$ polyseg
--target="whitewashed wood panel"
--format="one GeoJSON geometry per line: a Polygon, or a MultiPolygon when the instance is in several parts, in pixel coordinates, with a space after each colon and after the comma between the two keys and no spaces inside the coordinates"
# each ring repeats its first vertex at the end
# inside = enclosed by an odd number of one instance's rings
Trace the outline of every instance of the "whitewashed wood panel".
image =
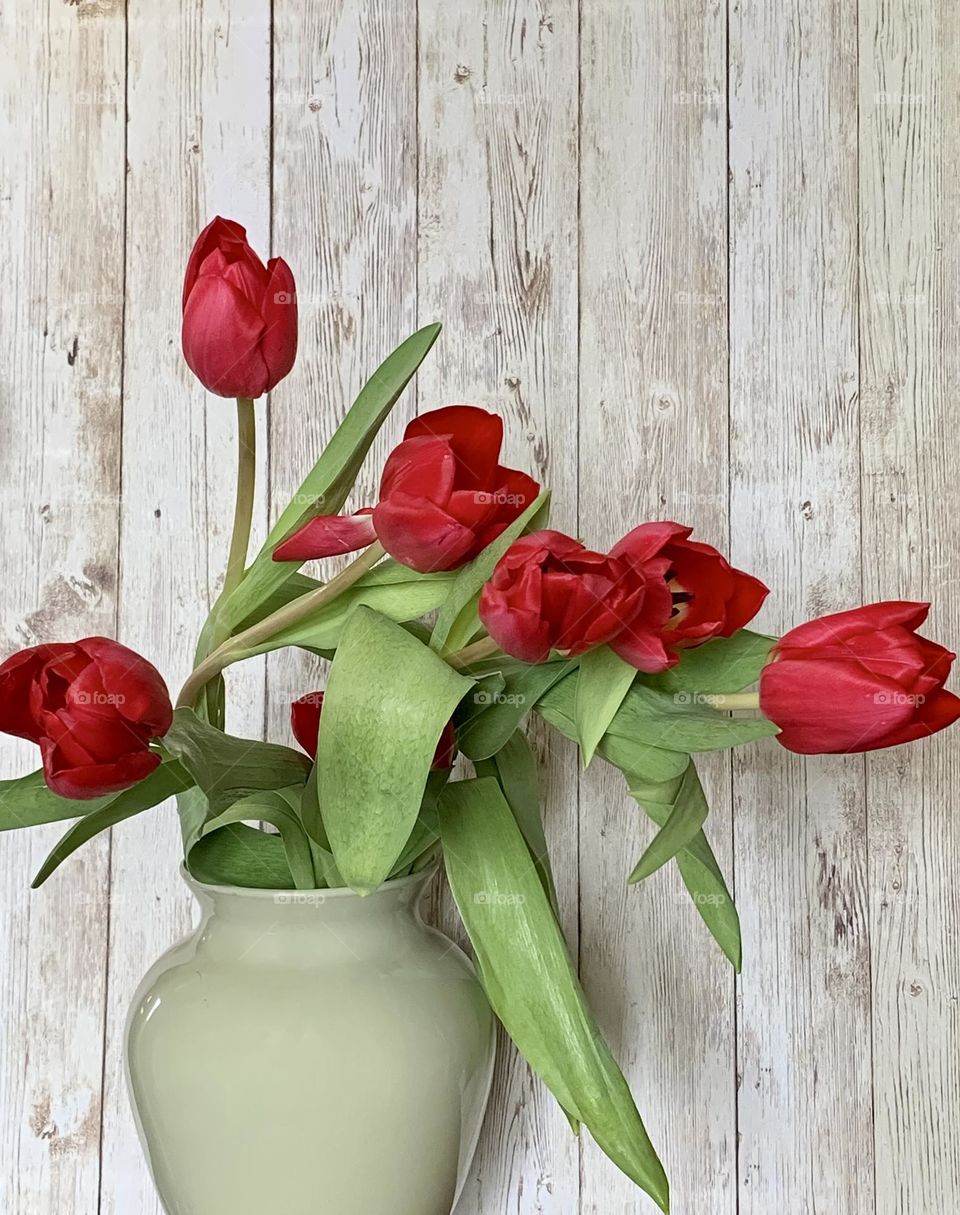
{"type": "MultiPolygon", "coordinates": [[[[553,488],[552,525],[575,532],[577,501],[577,5],[567,0],[546,7],[535,0],[493,0],[471,5],[419,0],[419,314],[421,323],[442,318],[445,327],[434,353],[417,378],[420,412],[458,401],[498,410],[506,422],[505,459],[553,488]]],[[[484,1215],[492,1211],[555,1215],[579,1209],[579,1147],[559,1107],[502,1035],[494,1091],[480,1147],[457,1215],[484,1215]]],[[[547,830],[567,937],[576,952],[578,912],[576,755],[542,730],[533,739],[545,761],[542,786],[547,830]]],[[[455,912],[447,898],[439,915],[444,928],[463,939],[455,912]]]]}
{"type": "MultiPolygon", "coordinates": [[[[264,252],[269,239],[269,11],[257,0],[159,6],[132,0],[128,5],[126,308],[124,375],[123,479],[119,637],[160,666],[175,693],[189,671],[197,632],[221,580],[228,545],[236,457],[234,403],[207,395],[183,363],[180,347],[180,295],[185,261],[197,233],[217,211],[247,224],[251,240],[264,252]]],[[[191,901],[177,871],[181,854],[179,828],[172,802],[115,829],[111,857],[111,923],[104,1094],[102,1215],[149,1215],[160,1210],[145,1169],[130,1115],[122,1070],[122,1039],[126,1011],[136,985],[153,960],[190,927],[191,901]]],[[[235,706],[229,726],[260,733],[263,717],[262,674],[229,674],[235,706]]]]}
{"type": "MultiPolygon", "coordinates": [[[[581,219],[580,518],[582,537],[594,547],[606,547],[643,520],[670,519],[695,526],[699,538],[727,549],[726,136],[724,13],[720,7],[625,0],[595,0],[584,6],[582,38],[581,219]]],[[[683,1215],[727,1215],[735,1210],[734,973],[702,924],[672,865],[636,888],[625,883],[653,831],[616,772],[598,764],[585,777],[580,821],[581,973],[671,1178],[673,1209],[683,1215]]],[[[652,1209],[592,1144],[584,1142],[582,1211],[597,1215],[652,1209]]],[[[722,867],[730,874],[729,767],[724,759],[699,764],[713,809],[707,830],[722,867]]]]}
{"type": "MultiPolygon", "coordinates": [[[[864,561],[866,598],[933,600],[928,634],[954,648],[960,632],[960,597],[956,436],[960,427],[958,334],[960,330],[960,257],[956,236],[960,215],[960,117],[955,68],[960,52],[960,14],[955,5],[863,0],[860,16],[860,292],[864,561]]],[[[960,1108],[960,949],[956,876],[960,855],[957,735],[953,734],[868,759],[871,946],[872,950],[874,1094],[878,1215],[960,1209],[960,1145],[952,1112],[960,1108]]]]}
{"type": "MultiPolygon", "coordinates": [[[[333,0],[307,8],[298,0],[274,0],[274,75],[273,220],[275,249],[295,267],[298,283],[302,352],[293,373],[276,394],[271,427],[271,500],[274,519],[285,506],[364,383],[385,356],[416,328],[416,6],[413,0],[333,0]]],[[[269,718],[272,739],[293,743],[289,722],[290,701],[324,684],[319,661],[285,651],[270,657],[269,718]]],[[[376,503],[380,466],[414,410],[414,393],[408,389],[372,450],[353,495],[354,508],[376,503]]]]}
{"type": "MultiPolygon", "coordinates": [[[[121,5],[104,3],[98,9],[15,2],[0,6],[0,255],[5,272],[0,301],[0,534],[3,552],[2,657],[24,646],[113,632],[116,624],[117,510],[120,476],[122,257],[105,263],[103,249],[123,250],[124,29],[121,5]]],[[[36,832],[0,836],[0,1210],[16,1215],[96,1211],[98,1193],[109,845],[104,838],[40,892],[29,892],[30,879],[64,828],[57,824],[36,832]]],[[[4,738],[3,777],[38,768],[38,748],[4,738]]]]}
{"type": "MultiPolygon", "coordinates": [[[[412,412],[463,399],[503,411],[508,455],[554,488],[555,523],[601,546],[647,517],[680,518],[776,588],[761,620],[772,632],[867,598],[932,598],[931,635],[948,644],[960,636],[957,505],[960,159],[960,13],[946,0],[655,3],[651,0],[350,0],[181,0],[162,9],[136,0],[12,0],[0,6],[0,245],[8,278],[0,309],[0,524],[4,561],[0,658],[26,644],[108,632],[153,658],[176,690],[226,557],[235,461],[233,403],[205,397],[179,356],[179,292],[184,261],[196,232],[217,210],[246,224],[258,249],[287,257],[301,286],[301,360],[261,412],[258,536],[295,487],[368,373],[417,324],[441,318],[446,330],[371,456],[354,500],[374,500],[380,462],[412,412]]],[[[538,733],[564,918],[588,988],[670,1172],[679,1215],[829,1212],[922,1215],[960,1208],[960,1146],[951,1121],[960,1099],[957,740],[949,734],[908,750],[854,759],[798,760],[769,743],[735,761],[731,826],[730,767],[722,758],[703,767],[714,811],[707,831],[736,890],[744,927],[744,974],[738,988],[672,872],[624,887],[649,831],[615,775],[590,771],[579,789],[573,750],[538,733]]],[[[158,1215],[129,1116],[121,1071],[122,1017],[141,972],[190,922],[189,900],[176,875],[180,833],[170,806],[127,824],[73,857],[40,893],[27,883],[61,828],[0,837],[0,1211],[14,1215],[158,1215]]],[[[458,1215],[617,1215],[653,1209],[585,1139],[578,1145],[549,1096],[505,1047],[483,1142],[458,1215]]],[[[318,679],[317,666],[284,655],[273,661],[266,715],[262,662],[232,672],[231,728],[288,742],[288,701],[318,679]]],[[[3,741],[2,776],[35,764],[35,751],[3,741]]]]}
{"type": "MultiPolygon", "coordinates": [[[[857,605],[861,597],[858,421],[856,12],[847,3],[806,0],[792,7],[743,2],[730,11],[730,231],[731,439],[733,556],[775,588],[761,622],[778,633],[816,615],[857,605]]],[[[874,1210],[866,831],[862,758],[793,758],[772,741],[739,755],[735,763],[736,896],[745,927],[744,968],[738,994],[739,1162],[740,1212],[753,1215],[779,1210],[865,1212],[874,1210]]]]}

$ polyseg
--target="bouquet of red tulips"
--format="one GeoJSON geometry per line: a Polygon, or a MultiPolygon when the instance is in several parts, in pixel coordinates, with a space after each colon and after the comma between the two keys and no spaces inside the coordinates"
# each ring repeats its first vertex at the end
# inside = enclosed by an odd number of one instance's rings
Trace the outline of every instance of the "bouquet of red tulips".
{"type": "Polygon", "coordinates": [[[183,301],[183,348],[187,363],[210,392],[238,398],[240,454],[235,527],[222,591],[201,632],[193,672],[173,707],[161,676],[147,660],[105,637],[37,646],[15,654],[0,665],[0,729],[39,744],[42,768],[0,788],[0,827],[76,819],[34,879],[39,885],[88,838],[177,795],[187,869],[202,882],[286,890],[348,886],[362,894],[442,858],[491,1004],[513,1039],[575,1124],[585,1123],[609,1157],[666,1209],[667,1183],[632,1096],[587,1007],[560,930],[537,790],[537,764],[524,730],[533,713],[579,745],[584,765],[598,758],[617,767],[657,830],[627,880],[636,884],[674,862],[706,927],[736,968],[742,955],[737,911],[703,829],[709,811],[694,763],[696,754],[772,738],[802,754],[864,751],[924,738],[960,717],[960,699],[943,689],[955,655],[918,634],[927,604],[883,602],[805,623],[779,639],[748,629],[768,589],[674,521],[642,523],[604,554],[548,527],[549,496],[528,474],[501,464],[502,421],[473,405],[449,405],[416,417],[384,464],[378,500],[342,514],[372,441],[440,333],[429,325],[406,340],[374,373],[251,563],[248,556],[253,487],[254,402],[290,371],[297,351],[297,311],[293,275],[279,258],[264,267],[237,224],[217,218],[201,235],[188,264],[183,301]],[[324,692],[309,692],[292,705],[292,729],[303,751],[224,733],[225,670],[239,661],[290,645],[330,661],[324,692]],[[299,572],[305,561],[357,553],[326,583],[299,572]]]}

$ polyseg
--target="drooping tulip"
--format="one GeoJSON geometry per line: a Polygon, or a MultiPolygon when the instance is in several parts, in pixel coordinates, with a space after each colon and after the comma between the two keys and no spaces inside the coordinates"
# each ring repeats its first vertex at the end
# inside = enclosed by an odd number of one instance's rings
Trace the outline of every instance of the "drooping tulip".
{"type": "Polygon", "coordinates": [[[960,698],[943,688],[956,655],[915,632],[928,616],[929,603],[882,602],[819,618],[788,632],[775,646],[771,663],[764,668],[760,680],[760,708],[781,729],[778,741],[790,751],[805,754],[861,752],[898,745],[939,732],[960,718],[960,698]]]}
{"type": "Polygon", "coordinates": [[[149,749],[149,742],[164,735],[172,723],[172,708],[166,685],[155,668],[132,650],[108,638],[92,637],[71,643],[36,646],[14,654],[0,666],[0,731],[33,741],[40,746],[45,780],[50,789],[65,798],[88,799],[123,790],[139,782],[161,764],[160,756],[149,749]]]}

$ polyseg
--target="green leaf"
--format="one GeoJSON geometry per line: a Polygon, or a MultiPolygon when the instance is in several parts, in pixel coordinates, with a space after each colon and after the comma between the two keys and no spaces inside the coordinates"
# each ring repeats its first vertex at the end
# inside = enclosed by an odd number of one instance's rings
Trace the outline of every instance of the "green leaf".
{"type": "Polygon", "coordinates": [[[440,799],[444,857],[452,892],[478,958],[480,972],[493,1009],[520,1050],[571,1118],[585,1124],[606,1154],[665,1211],[668,1207],[668,1183],[625,1081],[588,1008],[559,927],[519,829],[496,781],[486,779],[450,784],[440,799]]]}
{"type": "Polygon", "coordinates": [[[763,718],[732,717],[705,707],[693,707],[684,694],[665,694],[637,681],[629,691],[617,716],[615,729],[617,733],[667,749],[689,753],[729,748],[775,735],[780,731],[774,723],[763,718]]]}
{"type": "Polygon", "coordinates": [[[478,762],[476,766],[477,777],[493,776],[497,780],[527,845],[541,881],[555,912],[558,912],[558,901],[541,812],[539,785],[539,769],[530,743],[523,733],[518,730],[491,759],[478,762]]]}
{"type": "Polygon", "coordinates": [[[338,647],[345,624],[356,607],[363,605],[398,623],[410,621],[436,609],[445,599],[456,575],[454,571],[425,574],[418,574],[391,559],[377,566],[352,586],[302,621],[276,634],[262,644],[244,652],[244,658],[290,646],[297,646],[317,651],[333,651],[338,647]]]}
{"type": "Polygon", "coordinates": [[[111,797],[108,802],[89,813],[72,826],[50,853],[34,879],[32,886],[37,889],[54,872],[65,859],[94,836],[133,816],[153,807],[170,797],[183,792],[193,783],[189,774],[178,762],[168,760],[136,785],[111,797]]]}
{"type": "Polygon", "coordinates": [[[417,820],[402,853],[393,867],[389,876],[394,877],[407,873],[428,853],[434,850],[440,839],[439,816],[439,797],[451,776],[449,770],[430,771],[417,820]]]}
{"type": "Polygon", "coordinates": [[[316,463],[271,531],[266,542],[242,581],[223,606],[226,621],[231,632],[295,572],[299,563],[273,562],[272,554],[277,545],[316,514],[337,514],[348,498],[370,446],[398,399],[438,337],[441,328],[440,324],[431,324],[419,330],[404,342],[380,365],[363,388],[316,463]]]}
{"type": "Polygon", "coordinates": [[[477,620],[474,600],[490,577],[496,565],[512,544],[524,531],[532,519],[539,518],[549,502],[549,491],[545,491],[515,520],[471,562],[460,569],[440,611],[431,639],[431,648],[440,653],[452,652],[464,646],[477,627],[477,620]]]}
{"type": "MultiPolygon", "coordinates": [[[[668,781],[682,774],[689,762],[686,754],[661,748],[642,741],[615,733],[619,724],[619,712],[596,749],[610,763],[626,774],[641,775],[649,781],[668,781]]],[[[536,707],[538,713],[559,732],[574,741],[579,739],[574,719],[577,679],[575,673],[563,678],[538,700],[536,707]]]]}
{"type": "Polygon", "coordinates": [[[195,879],[208,885],[231,886],[283,891],[291,890],[294,884],[288,863],[284,843],[280,836],[270,834],[242,823],[232,823],[202,837],[191,851],[189,871],[195,879]]]}
{"type": "Polygon", "coordinates": [[[0,831],[26,828],[85,816],[110,803],[116,794],[88,800],[66,799],[52,792],[45,784],[43,771],[39,770],[16,779],[0,781],[0,831]]]}
{"type": "MultiPolygon", "coordinates": [[[[289,789],[261,791],[244,798],[206,824],[203,837],[227,826],[251,820],[261,820],[269,823],[279,831],[289,872],[296,889],[315,889],[317,884],[309,841],[299,816],[300,787],[295,786],[289,789]]],[[[187,855],[187,866],[192,871],[191,856],[187,855]]],[[[238,885],[243,883],[232,880],[228,884],[238,885]]]]}
{"type": "Polygon", "coordinates": [[[633,884],[648,877],[672,859],[698,835],[708,815],[709,809],[695,766],[691,760],[680,782],[674,797],[665,803],[646,796],[641,790],[631,789],[630,794],[646,808],[656,806],[659,816],[664,817],[664,824],[644,853],[628,880],[633,884]]]}
{"type": "Polygon", "coordinates": [[[646,676],[644,681],[657,690],[668,694],[685,693],[692,699],[699,695],[710,696],[737,692],[757,682],[763,668],[767,663],[777,639],[745,630],[740,630],[729,638],[717,638],[697,647],[680,650],[680,662],[669,670],[654,676],[646,676]]]}
{"type": "MultiPolygon", "coordinates": [[[[742,944],[739,918],[734,901],[728,890],[718,863],[702,829],[675,857],[679,871],[696,909],[714,938],[739,974],[742,962],[742,944]]],[[[668,820],[670,808],[652,801],[640,803],[648,816],[662,828],[668,820]]]]}
{"type": "Polygon", "coordinates": [[[576,667],[576,661],[555,661],[532,666],[505,659],[499,669],[477,676],[477,686],[473,694],[465,699],[457,711],[458,747],[472,760],[477,761],[489,758],[499,751],[522,724],[540,699],[550,688],[576,667]],[[490,681],[499,675],[501,687],[495,689],[490,681]]]}
{"type": "Polygon", "coordinates": [[[176,710],[173,724],[162,740],[163,749],[179,759],[208,799],[210,815],[216,816],[247,795],[260,791],[280,789],[304,783],[311,765],[307,756],[291,748],[225,734],[202,720],[189,707],[176,710]]]}
{"type": "MultiPolygon", "coordinates": [[[[353,889],[364,894],[376,889],[387,876],[403,850],[417,818],[438,740],[456,705],[472,685],[403,628],[362,605],[350,615],[328,677],[315,771],[311,779],[318,791],[321,816],[340,872],[353,889]]],[[[305,799],[305,826],[313,833],[305,799]]]]}
{"type": "Polygon", "coordinates": [[[580,659],[575,702],[575,718],[584,769],[588,766],[601,739],[612,722],[637,675],[636,669],[626,662],[607,646],[601,646],[582,655],[580,659]]]}

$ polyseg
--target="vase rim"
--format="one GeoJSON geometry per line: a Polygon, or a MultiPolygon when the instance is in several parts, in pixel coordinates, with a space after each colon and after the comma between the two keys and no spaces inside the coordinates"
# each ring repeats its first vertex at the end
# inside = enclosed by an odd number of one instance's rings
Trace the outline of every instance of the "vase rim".
{"type": "Polygon", "coordinates": [[[439,867],[436,861],[414,873],[387,880],[368,895],[362,896],[349,887],[324,887],[308,889],[248,887],[205,883],[195,878],[182,861],[179,867],[180,876],[191,890],[217,895],[226,895],[255,900],[274,901],[278,895],[290,897],[290,901],[322,897],[324,901],[336,898],[369,898],[378,894],[397,892],[420,883],[425,883],[434,876],[439,867]]]}

